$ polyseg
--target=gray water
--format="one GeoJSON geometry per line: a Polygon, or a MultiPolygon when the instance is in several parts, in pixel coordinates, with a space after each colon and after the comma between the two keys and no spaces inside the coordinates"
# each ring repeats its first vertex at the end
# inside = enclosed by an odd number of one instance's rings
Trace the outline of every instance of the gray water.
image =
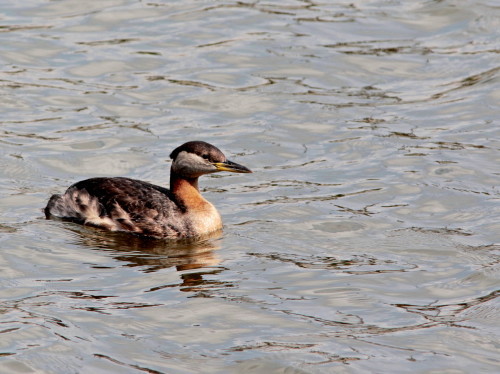
{"type": "Polygon", "coordinates": [[[499,131],[500,9],[496,1],[255,1],[9,0],[0,6],[0,373],[491,373],[500,371],[498,291],[500,287],[499,131]],[[167,186],[171,149],[194,138],[214,143],[231,159],[251,168],[255,174],[216,174],[199,180],[205,197],[217,206],[225,222],[224,234],[195,243],[175,243],[131,237],[44,218],[41,211],[51,194],[63,192],[71,183],[93,176],[128,176],[167,186]]]}

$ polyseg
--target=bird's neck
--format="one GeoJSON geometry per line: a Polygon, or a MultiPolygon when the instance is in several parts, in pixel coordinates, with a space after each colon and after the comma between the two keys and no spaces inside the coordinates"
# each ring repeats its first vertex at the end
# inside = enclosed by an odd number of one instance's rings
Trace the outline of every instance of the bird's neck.
{"type": "Polygon", "coordinates": [[[194,178],[189,178],[181,177],[175,173],[171,172],[170,181],[170,190],[174,195],[186,208],[188,210],[198,209],[202,209],[208,203],[199,192],[198,183],[198,177],[194,178]]]}
{"type": "Polygon", "coordinates": [[[178,176],[176,173],[171,172],[170,183],[171,192],[186,215],[186,217],[190,222],[192,228],[197,235],[203,235],[217,231],[222,228],[222,221],[220,215],[212,204],[203,198],[198,189],[198,178],[186,178],[178,176]]]}

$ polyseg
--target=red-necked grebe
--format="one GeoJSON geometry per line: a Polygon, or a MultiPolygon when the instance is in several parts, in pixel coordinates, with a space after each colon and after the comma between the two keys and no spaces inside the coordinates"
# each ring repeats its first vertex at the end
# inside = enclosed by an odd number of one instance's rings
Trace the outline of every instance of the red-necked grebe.
{"type": "Polygon", "coordinates": [[[52,195],[44,211],[47,218],[54,216],[83,224],[96,226],[113,231],[122,231],[159,238],[190,238],[210,233],[222,229],[221,218],[216,208],[201,195],[198,188],[198,179],[201,175],[223,171],[242,173],[252,173],[248,168],[228,160],[220,150],[211,144],[200,141],[190,141],[176,148],[170,155],[172,162],[170,174],[170,190],[142,181],[123,177],[93,178],[81,181],[69,187],[63,195],[52,195]]]}

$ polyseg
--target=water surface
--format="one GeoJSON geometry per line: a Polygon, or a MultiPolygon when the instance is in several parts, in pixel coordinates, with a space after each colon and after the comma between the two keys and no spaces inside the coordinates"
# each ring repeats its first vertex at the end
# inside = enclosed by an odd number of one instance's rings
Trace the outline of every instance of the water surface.
{"type": "Polygon", "coordinates": [[[50,1],[6,1],[0,12],[0,108],[0,373],[365,373],[498,372],[500,223],[499,196],[499,9],[494,1],[355,1],[343,2],[271,1],[50,1]],[[253,175],[219,174],[201,178],[202,193],[219,208],[225,222],[224,234],[195,243],[172,243],[113,234],[64,222],[44,220],[41,210],[50,195],[90,176],[128,176],[167,186],[170,150],[188,140],[201,139],[220,147],[230,158],[255,170],[253,175]]]}

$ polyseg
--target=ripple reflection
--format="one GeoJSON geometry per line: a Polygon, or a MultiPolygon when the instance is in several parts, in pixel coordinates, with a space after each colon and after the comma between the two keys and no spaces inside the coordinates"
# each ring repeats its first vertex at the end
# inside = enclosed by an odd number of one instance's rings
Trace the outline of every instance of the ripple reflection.
{"type": "Polygon", "coordinates": [[[109,232],[93,228],[81,227],[72,227],[71,230],[75,236],[75,244],[97,250],[111,250],[113,258],[121,262],[126,262],[128,267],[140,266],[144,272],[152,272],[167,268],[174,267],[179,271],[197,269],[207,267],[216,267],[220,261],[215,252],[220,246],[218,239],[222,237],[222,232],[216,232],[198,239],[182,240],[173,241],[142,237],[119,232],[109,232]]]}

